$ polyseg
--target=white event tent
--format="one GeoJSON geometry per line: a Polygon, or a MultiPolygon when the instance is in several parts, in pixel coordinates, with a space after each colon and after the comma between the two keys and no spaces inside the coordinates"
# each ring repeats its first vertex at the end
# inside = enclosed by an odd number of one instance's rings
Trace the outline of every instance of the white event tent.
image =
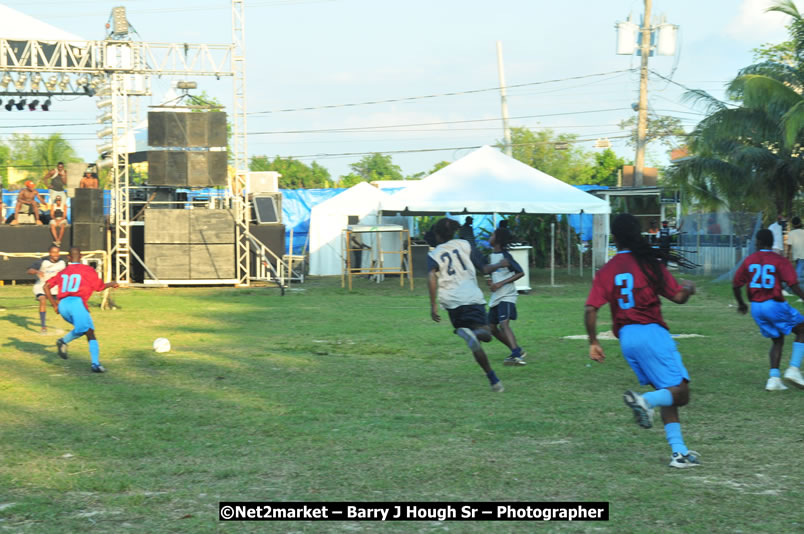
{"type": "Polygon", "coordinates": [[[46,23],[7,6],[0,4],[0,37],[13,41],[27,41],[31,40],[48,42],[59,41],[85,42],[86,39],[46,23]]]}
{"type": "Polygon", "coordinates": [[[483,214],[488,213],[575,214],[608,214],[611,210],[607,202],[508,156],[489,146],[484,146],[388,198],[382,202],[382,209],[385,214],[396,213],[407,215],[457,213],[483,214]]]}
{"type": "MultiPolygon", "coordinates": [[[[349,216],[357,217],[359,225],[376,225],[380,223],[379,209],[381,205],[390,196],[364,181],[313,207],[310,216],[309,242],[310,246],[309,259],[309,275],[341,275],[344,264],[343,249],[343,231],[348,225],[349,216]]],[[[398,234],[389,234],[382,237],[382,245],[384,250],[395,250],[402,246],[398,234]]],[[[399,263],[399,256],[390,254],[385,260],[385,267],[396,267],[399,263]]],[[[385,217],[381,220],[383,224],[400,224],[402,219],[385,217]]],[[[374,236],[367,234],[362,239],[367,246],[374,246],[374,236]]]]}

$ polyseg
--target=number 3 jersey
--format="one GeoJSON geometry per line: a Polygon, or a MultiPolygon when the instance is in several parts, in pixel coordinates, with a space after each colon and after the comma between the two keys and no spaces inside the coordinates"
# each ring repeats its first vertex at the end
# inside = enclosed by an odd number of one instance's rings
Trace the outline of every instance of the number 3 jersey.
{"type": "Polygon", "coordinates": [[[760,250],[748,256],[738,268],[733,279],[733,287],[740,287],[747,285],[748,298],[752,302],[763,302],[768,300],[785,301],[782,293],[781,280],[791,286],[798,283],[796,272],[791,262],[779,254],[769,250],[760,250]]]}
{"type": "Polygon", "coordinates": [[[49,287],[56,287],[58,290],[58,298],[59,300],[69,297],[81,297],[85,307],[88,309],[88,301],[94,292],[105,290],[105,284],[99,277],[94,269],[90,266],[78,263],[70,263],[66,268],[55,276],[49,279],[45,284],[49,287]]]}
{"type": "Polygon", "coordinates": [[[621,251],[600,269],[594,279],[592,288],[586,302],[587,306],[598,308],[607,303],[610,305],[612,316],[612,328],[614,335],[618,336],[621,327],[631,324],[658,324],[668,330],[668,328],[661,315],[661,304],[659,296],[670,298],[679,292],[682,288],[664,265],[660,265],[664,279],[664,287],[658,294],[650,284],[637,261],[630,252],[621,251]]]}
{"type": "Polygon", "coordinates": [[[428,254],[428,272],[435,268],[438,272],[438,299],[443,308],[452,309],[465,305],[479,304],[485,305],[484,296],[477,283],[475,266],[473,262],[471,245],[465,239],[454,239],[439,245],[428,254]]]}

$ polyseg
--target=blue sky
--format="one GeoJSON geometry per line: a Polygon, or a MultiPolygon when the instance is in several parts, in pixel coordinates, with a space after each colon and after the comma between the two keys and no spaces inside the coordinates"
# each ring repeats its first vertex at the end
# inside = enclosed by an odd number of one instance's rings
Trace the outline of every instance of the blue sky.
{"type": "MultiPolygon", "coordinates": [[[[496,41],[502,41],[507,84],[534,84],[509,90],[508,104],[513,126],[548,127],[592,140],[582,146],[591,150],[595,138],[623,135],[616,123],[633,115],[630,105],[638,99],[638,73],[617,71],[639,67],[639,58],[615,55],[615,21],[642,14],[641,0],[558,2],[538,0],[254,0],[246,2],[248,126],[250,155],[291,156],[317,161],[337,177],[362,156],[345,153],[415,151],[391,155],[406,175],[428,170],[439,160],[453,161],[469,152],[465,147],[492,144],[502,138],[499,92],[491,91],[381,104],[274,113],[260,112],[394,99],[497,87],[496,41]],[[552,83],[533,83],[597,74],[606,75],[552,83]],[[311,132],[356,127],[365,130],[311,132]],[[414,152],[438,147],[452,150],[414,152]]],[[[784,17],[763,13],[767,0],[654,0],[653,12],[680,26],[680,53],[675,57],[651,58],[651,68],[685,86],[703,89],[721,97],[724,83],[752,61],[751,49],[765,42],[779,42],[785,38],[784,17]]],[[[225,0],[136,1],[43,1],[8,1],[3,4],[88,39],[101,39],[112,6],[126,5],[129,20],[144,41],[225,43],[231,40],[229,3],[225,0]]],[[[79,124],[93,121],[97,111],[89,98],[54,103],[50,112],[0,112],[0,124],[31,133],[63,132],[85,158],[95,159],[95,126],[79,124]]],[[[684,89],[653,76],[650,83],[650,106],[657,112],[681,117],[688,130],[701,118],[700,112],[681,99],[684,89]]],[[[227,105],[231,104],[231,80],[199,79],[200,87],[227,105]]],[[[157,104],[169,80],[155,81],[156,94],[147,104],[157,104]]],[[[656,163],[667,162],[663,149],[654,146],[648,158],[656,163]]],[[[613,148],[622,155],[633,157],[623,140],[612,139],[613,148]]]]}

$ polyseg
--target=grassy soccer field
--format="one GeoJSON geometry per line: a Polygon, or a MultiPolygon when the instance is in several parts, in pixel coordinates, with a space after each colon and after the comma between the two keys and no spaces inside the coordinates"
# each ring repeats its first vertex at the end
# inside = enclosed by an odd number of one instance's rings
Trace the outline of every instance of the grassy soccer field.
{"type": "MultiPolygon", "coordinates": [[[[340,289],[339,280],[312,280],[281,297],[276,289],[134,289],[115,292],[120,311],[92,309],[107,375],[91,374],[85,339],[71,343],[69,361],[56,357],[55,336],[38,334],[38,316],[30,286],[0,288],[0,425],[0,530],[12,532],[528,532],[537,531],[680,532],[791,532],[804,530],[802,390],[765,393],[768,346],[749,317],[736,314],[728,286],[699,283],[699,292],[685,306],[663,305],[672,332],[704,335],[677,342],[692,377],[692,403],[681,412],[686,443],[702,454],[703,467],[685,471],[668,469],[669,451],[660,422],[652,430],[639,429],[620,397],[625,388],[642,389],[620,355],[617,341],[601,341],[608,357],[603,365],[588,361],[586,341],[561,338],[583,333],[582,314],[589,281],[562,275],[557,288],[546,287],[547,273],[534,273],[532,294],[520,297],[514,330],[528,355],[526,368],[503,367],[506,350],[496,341],[485,348],[507,391],[495,395],[460,338],[452,334],[445,313],[441,325],[431,322],[423,279],[413,293],[390,280],[380,286],[361,279],[352,293],[340,289]],[[354,522],[218,523],[218,501],[611,501],[610,523],[580,523],[354,522]],[[169,337],[173,351],[156,355],[150,347],[156,337],[169,337]]],[[[610,329],[609,309],[602,310],[600,330],[610,329]]],[[[66,324],[49,311],[50,327],[65,328],[66,324]]],[[[783,370],[789,361],[790,338],[783,357],[783,370]]]]}

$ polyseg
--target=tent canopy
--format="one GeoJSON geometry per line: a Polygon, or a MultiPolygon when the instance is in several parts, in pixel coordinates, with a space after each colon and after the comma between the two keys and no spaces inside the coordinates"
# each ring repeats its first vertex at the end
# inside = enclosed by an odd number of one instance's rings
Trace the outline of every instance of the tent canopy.
{"type": "Polygon", "coordinates": [[[406,215],[457,213],[483,214],[488,213],[519,213],[550,214],[571,213],[608,214],[611,210],[607,202],[503,154],[490,146],[484,146],[383,201],[382,208],[384,213],[402,213],[406,215]]]}
{"type": "Polygon", "coordinates": [[[0,37],[11,40],[29,41],[27,40],[40,41],[86,41],[86,39],[51,25],[4,5],[0,5],[0,37]]]}

